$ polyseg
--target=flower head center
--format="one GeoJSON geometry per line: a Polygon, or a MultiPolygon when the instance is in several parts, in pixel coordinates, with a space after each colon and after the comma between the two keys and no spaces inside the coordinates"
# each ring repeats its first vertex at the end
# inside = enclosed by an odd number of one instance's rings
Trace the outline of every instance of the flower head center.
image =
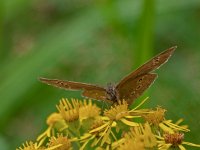
{"type": "Polygon", "coordinates": [[[175,133],[171,134],[167,133],[165,134],[164,135],[164,139],[166,143],[169,143],[173,145],[174,146],[181,144],[184,138],[184,134],[182,133],[175,133]]]}

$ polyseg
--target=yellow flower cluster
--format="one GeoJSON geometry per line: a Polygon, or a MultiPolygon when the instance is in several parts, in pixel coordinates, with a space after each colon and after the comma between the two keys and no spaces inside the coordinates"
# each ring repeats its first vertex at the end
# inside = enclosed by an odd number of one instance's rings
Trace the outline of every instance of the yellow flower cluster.
{"type": "Polygon", "coordinates": [[[185,150],[184,144],[185,145],[200,147],[200,145],[195,144],[184,141],[184,132],[189,132],[187,125],[179,125],[183,120],[181,119],[175,123],[165,118],[165,114],[166,110],[160,107],[153,109],[140,109],[141,106],[147,99],[141,102],[137,107],[130,109],[126,101],[121,101],[113,105],[108,109],[102,110],[98,107],[90,100],[62,99],[57,106],[58,111],[51,114],[47,119],[48,128],[34,141],[26,142],[16,150],[58,150],[81,149],[79,150],[88,149],[93,149],[100,150],[104,149],[109,150],[157,150],[178,149],[185,150]]]}

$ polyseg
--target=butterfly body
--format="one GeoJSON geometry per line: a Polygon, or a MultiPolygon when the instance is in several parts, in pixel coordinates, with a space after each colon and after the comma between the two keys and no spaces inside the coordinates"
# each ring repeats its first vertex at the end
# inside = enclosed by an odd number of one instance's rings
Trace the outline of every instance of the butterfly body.
{"type": "Polygon", "coordinates": [[[153,73],[152,72],[168,61],[168,60],[171,56],[176,48],[176,46],[168,49],[164,51],[148,61],[137,69],[125,77],[117,84],[116,85],[112,84],[108,84],[106,88],[95,85],[85,83],[69,81],[60,80],[56,79],[52,79],[40,78],[40,81],[47,84],[67,90],[81,90],[83,91],[82,95],[85,97],[91,98],[93,99],[106,101],[111,103],[115,103],[121,100],[126,100],[129,105],[136,99],[141,95],[142,95],[145,90],[149,88],[150,85],[154,82],[157,77],[157,74],[153,73]]]}
{"type": "Polygon", "coordinates": [[[113,84],[109,83],[108,85],[107,83],[106,92],[107,95],[106,96],[107,100],[114,102],[114,103],[118,101],[119,99],[119,95],[117,89],[116,91],[116,86],[113,84]]]}

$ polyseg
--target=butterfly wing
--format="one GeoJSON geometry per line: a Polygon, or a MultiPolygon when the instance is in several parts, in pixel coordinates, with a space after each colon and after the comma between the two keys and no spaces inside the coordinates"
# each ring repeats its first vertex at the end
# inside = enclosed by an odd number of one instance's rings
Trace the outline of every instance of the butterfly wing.
{"type": "Polygon", "coordinates": [[[103,88],[98,86],[84,83],[70,81],[66,81],[55,79],[39,78],[40,81],[49,85],[60,88],[67,90],[83,90],[83,91],[82,95],[86,97],[98,100],[105,100],[105,101],[107,100],[106,95],[106,89],[103,88]]]}
{"type": "Polygon", "coordinates": [[[101,89],[88,89],[83,91],[82,96],[98,100],[102,100],[110,103],[114,103],[112,101],[107,98],[107,93],[105,89],[103,88],[101,89]]]}
{"type": "Polygon", "coordinates": [[[126,81],[130,79],[131,78],[136,78],[140,76],[148,73],[155,70],[156,69],[157,69],[162,65],[168,61],[168,60],[171,56],[177,47],[178,46],[173,46],[175,47],[172,47],[164,51],[151,59],[137,69],[133,72],[131,73],[120,81],[120,83],[118,83],[117,88],[120,89],[122,85],[123,87],[125,83],[127,83],[126,81]]]}
{"type": "Polygon", "coordinates": [[[176,48],[176,46],[174,46],[164,51],[151,59],[137,69],[133,72],[121,80],[116,87],[116,88],[118,92],[118,97],[121,99],[125,99],[130,104],[138,97],[153,83],[157,76],[156,74],[149,73],[151,72],[158,68],[165,63],[166,63],[173,53],[176,48]]]}
{"type": "Polygon", "coordinates": [[[132,104],[133,101],[141,95],[142,95],[142,94],[155,80],[157,76],[157,74],[147,73],[149,74],[142,75],[138,77],[134,78],[130,78],[124,82],[124,84],[120,86],[120,89],[117,89],[119,95],[119,99],[121,100],[123,99],[127,101],[129,105],[132,104]]]}

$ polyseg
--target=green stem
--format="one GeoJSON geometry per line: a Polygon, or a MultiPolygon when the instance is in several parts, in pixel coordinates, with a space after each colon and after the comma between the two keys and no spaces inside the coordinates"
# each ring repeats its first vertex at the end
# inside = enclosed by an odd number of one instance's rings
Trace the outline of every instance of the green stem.
{"type": "Polygon", "coordinates": [[[3,23],[4,18],[3,20],[4,5],[4,1],[2,1],[0,7],[0,57],[2,61],[4,54],[3,56],[3,52],[6,50],[3,50],[3,27],[4,21],[3,23]]]}
{"type": "MultiPolygon", "coordinates": [[[[138,47],[137,45],[135,56],[136,56],[134,60],[135,60],[135,64],[134,68],[136,68],[140,66],[146,62],[152,56],[153,52],[154,33],[155,13],[155,0],[144,0],[143,8],[140,19],[139,26],[139,30],[138,36],[139,34],[138,41],[138,47]]],[[[144,95],[140,97],[139,100],[136,101],[135,105],[136,105],[142,101],[140,100],[142,100],[147,97],[147,94],[142,94],[144,95]]]]}
{"type": "Polygon", "coordinates": [[[144,0],[143,9],[143,10],[141,14],[140,22],[139,27],[139,39],[138,43],[137,52],[136,56],[138,56],[136,60],[138,62],[134,63],[138,66],[139,66],[145,62],[152,56],[153,52],[154,32],[155,14],[155,0],[144,0]]]}

